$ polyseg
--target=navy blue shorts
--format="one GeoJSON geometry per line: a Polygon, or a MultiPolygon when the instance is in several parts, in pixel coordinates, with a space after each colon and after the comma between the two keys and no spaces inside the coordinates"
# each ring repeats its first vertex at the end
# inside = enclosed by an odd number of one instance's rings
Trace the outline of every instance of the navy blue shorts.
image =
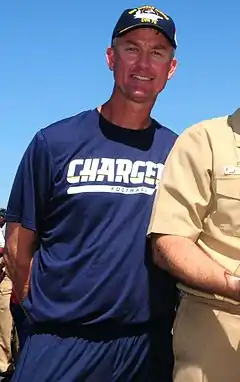
{"type": "Polygon", "coordinates": [[[172,382],[172,372],[173,362],[171,333],[161,333],[143,334],[112,339],[90,338],[82,338],[78,336],[71,336],[53,333],[36,332],[28,336],[18,362],[17,367],[11,382],[90,382],[162,382],[172,382]]]}
{"type": "Polygon", "coordinates": [[[29,326],[28,319],[25,314],[20,304],[12,303],[10,303],[10,309],[16,328],[19,341],[19,347],[20,351],[21,351],[28,335],[29,330],[29,326]]]}

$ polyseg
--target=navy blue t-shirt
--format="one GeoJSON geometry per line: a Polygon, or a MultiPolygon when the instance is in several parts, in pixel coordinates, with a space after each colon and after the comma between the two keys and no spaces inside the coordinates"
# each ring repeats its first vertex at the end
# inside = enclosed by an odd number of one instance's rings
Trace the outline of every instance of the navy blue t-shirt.
{"type": "Polygon", "coordinates": [[[17,172],[8,204],[7,221],[22,223],[23,227],[38,232],[39,246],[34,255],[29,294],[24,303],[25,308],[33,319],[39,322],[52,320],[62,322],[74,320],[87,324],[112,320],[118,323],[139,323],[148,321],[174,309],[176,293],[174,280],[168,274],[154,266],[151,260],[151,251],[146,236],[155,191],[162,172],[164,162],[176,138],[174,133],[154,120],[149,128],[139,131],[119,127],[108,122],[94,109],[58,122],[39,131],[32,140],[24,155],[17,172]]]}

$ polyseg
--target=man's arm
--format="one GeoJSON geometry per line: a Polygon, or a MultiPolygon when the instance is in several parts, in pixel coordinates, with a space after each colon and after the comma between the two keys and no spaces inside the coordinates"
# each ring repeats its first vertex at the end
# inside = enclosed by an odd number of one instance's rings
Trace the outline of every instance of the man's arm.
{"type": "Polygon", "coordinates": [[[18,223],[12,223],[8,222],[6,229],[6,244],[4,256],[5,266],[6,264],[7,271],[12,281],[14,291],[19,301],[22,301],[26,296],[28,292],[31,267],[32,260],[35,249],[36,243],[36,235],[34,231],[24,228],[18,223]]]}
{"type": "MultiPolygon", "coordinates": [[[[196,245],[199,236],[204,230],[204,222],[207,218],[213,197],[212,184],[212,153],[205,126],[201,123],[185,131],[177,140],[166,162],[160,186],[155,199],[148,233],[152,235],[152,239],[154,254],[154,259],[157,265],[168,271],[187,285],[200,290],[217,294],[239,300],[239,280],[231,275],[219,264],[196,245]]],[[[219,120],[217,128],[221,128],[219,120]]]]}
{"type": "Polygon", "coordinates": [[[43,222],[46,210],[52,183],[52,160],[48,145],[42,131],[40,131],[35,136],[25,152],[18,168],[9,198],[6,217],[7,224],[6,231],[6,253],[4,254],[7,270],[13,282],[14,289],[19,300],[22,300],[26,295],[28,291],[29,281],[31,271],[32,259],[36,249],[36,239],[39,231],[44,230],[43,222]]]}
{"type": "Polygon", "coordinates": [[[190,239],[183,237],[168,235],[153,235],[152,239],[154,262],[160,267],[164,269],[187,285],[194,288],[210,293],[215,293],[235,300],[240,301],[240,279],[230,275],[224,268],[213,260],[207,255],[193,242],[190,239]]]}

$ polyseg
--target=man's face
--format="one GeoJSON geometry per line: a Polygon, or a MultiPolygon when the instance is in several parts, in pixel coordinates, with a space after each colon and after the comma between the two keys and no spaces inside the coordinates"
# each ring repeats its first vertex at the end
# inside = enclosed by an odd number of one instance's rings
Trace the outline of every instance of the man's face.
{"type": "Polygon", "coordinates": [[[173,56],[173,49],[171,45],[164,35],[152,28],[137,28],[116,39],[113,47],[107,49],[107,59],[109,68],[114,72],[115,88],[124,94],[126,98],[138,103],[147,102],[154,102],[159,93],[163,90],[166,84],[167,80],[171,78],[176,68],[176,60],[173,56]]]}

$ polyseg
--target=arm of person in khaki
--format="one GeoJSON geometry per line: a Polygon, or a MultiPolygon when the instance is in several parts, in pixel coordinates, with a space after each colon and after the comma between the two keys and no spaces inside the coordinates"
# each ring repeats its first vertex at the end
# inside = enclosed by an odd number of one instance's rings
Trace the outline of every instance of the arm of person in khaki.
{"type": "Polygon", "coordinates": [[[239,279],[233,276],[195,244],[203,229],[204,221],[209,206],[212,201],[211,179],[212,165],[212,154],[203,122],[185,131],[177,140],[167,160],[158,191],[156,195],[148,232],[151,236],[155,263],[160,267],[166,270],[187,285],[205,292],[218,294],[239,301],[240,299],[240,292],[239,279]]]}
{"type": "Polygon", "coordinates": [[[4,257],[7,269],[13,284],[14,291],[19,301],[23,300],[28,293],[32,262],[37,245],[37,234],[41,229],[42,219],[42,215],[46,210],[48,201],[50,200],[49,192],[52,182],[52,160],[45,140],[40,130],[35,136],[27,149],[19,166],[14,182],[8,204],[6,219],[7,223],[6,230],[6,241],[4,257]]]}

